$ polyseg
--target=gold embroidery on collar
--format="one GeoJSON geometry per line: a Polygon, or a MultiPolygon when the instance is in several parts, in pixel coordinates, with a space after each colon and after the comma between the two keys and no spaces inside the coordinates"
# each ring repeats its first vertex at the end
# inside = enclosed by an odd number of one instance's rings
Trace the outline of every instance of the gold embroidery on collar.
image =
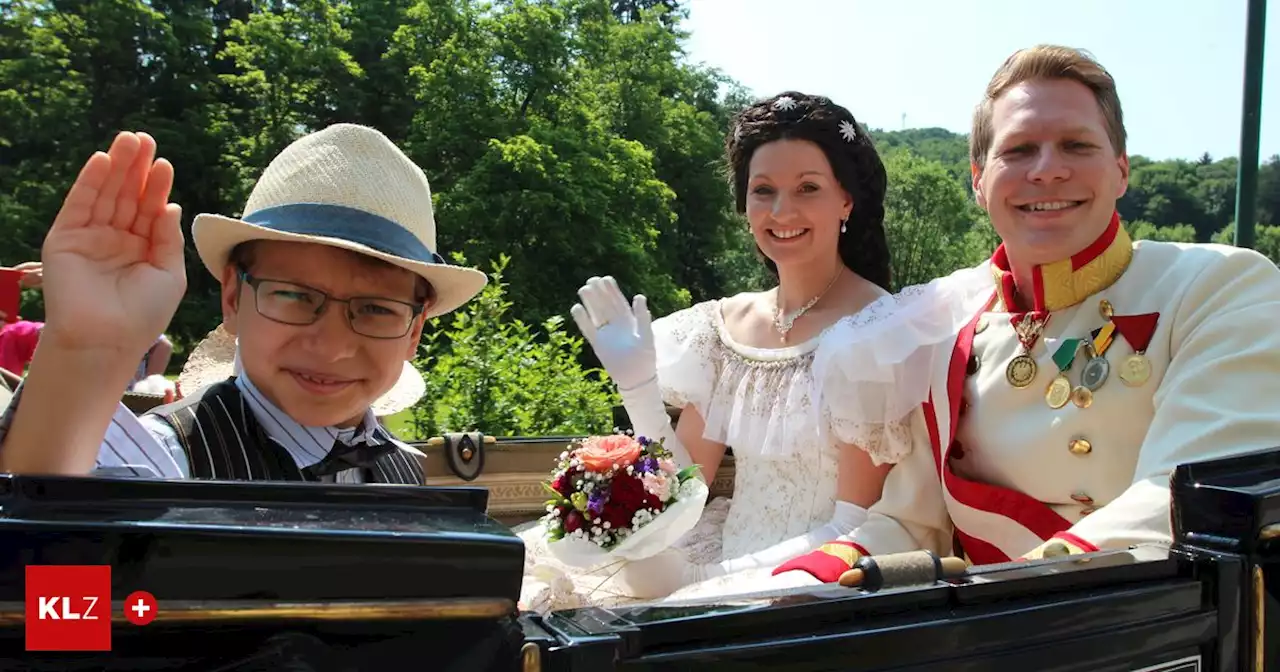
{"type": "Polygon", "coordinates": [[[1060,310],[1074,306],[1113,285],[1127,268],[1133,255],[1132,241],[1122,225],[1116,232],[1114,240],[1102,253],[1078,269],[1072,270],[1073,263],[1070,259],[1040,266],[1045,308],[1050,311],[1060,310]]]}

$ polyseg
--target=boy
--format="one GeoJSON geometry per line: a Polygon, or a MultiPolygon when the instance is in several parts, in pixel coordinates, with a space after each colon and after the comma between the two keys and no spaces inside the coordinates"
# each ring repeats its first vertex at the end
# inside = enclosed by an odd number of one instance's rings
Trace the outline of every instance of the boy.
{"type": "Polygon", "coordinates": [[[184,399],[136,417],[118,402],[142,357],[171,319],[186,287],[179,206],[167,202],[173,175],[171,164],[155,157],[155,141],[145,134],[120,133],[107,153],[96,153],[81,170],[43,246],[46,326],[27,378],[0,422],[0,470],[15,473],[74,474],[108,473],[167,478],[423,483],[417,452],[400,443],[379,425],[370,407],[410,371],[425,320],[460,307],[482,289],[487,279],[480,271],[447,265],[436,251],[430,186],[423,172],[384,136],[371,128],[340,124],[297,140],[272,161],[255,186],[241,219],[203,213],[192,226],[194,244],[206,268],[220,279],[223,328],[237,337],[240,374],[193,391],[184,399]]]}

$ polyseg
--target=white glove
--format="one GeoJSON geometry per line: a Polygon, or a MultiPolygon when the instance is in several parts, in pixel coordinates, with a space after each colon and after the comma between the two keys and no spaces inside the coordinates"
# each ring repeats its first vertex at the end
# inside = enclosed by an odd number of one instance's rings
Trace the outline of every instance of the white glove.
{"type": "MultiPolygon", "coordinates": [[[[636,434],[661,440],[680,469],[693,464],[693,460],[678,438],[671,424],[658,384],[652,319],[644,295],[637,295],[632,304],[628,305],[615,280],[607,275],[603,278],[591,277],[579,291],[582,302],[571,307],[571,315],[608,373],[617,385],[626,411],[636,434]]],[[[705,480],[704,476],[699,472],[696,477],[705,480]]]]}
{"type": "Polygon", "coordinates": [[[683,587],[711,579],[752,569],[759,569],[753,581],[766,581],[752,590],[765,590],[801,586],[822,585],[821,581],[802,571],[785,572],[773,578],[766,573],[790,559],[814,550],[823,544],[840,538],[854,531],[868,519],[868,511],[862,507],[845,501],[837,501],[833,517],[829,522],[806,533],[781,542],[753,554],[712,564],[695,564],[688,561],[681,549],[669,549],[650,557],[628,563],[619,570],[619,577],[631,596],[642,599],[653,599],[666,596],[683,587]]]}
{"type": "Polygon", "coordinates": [[[868,517],[868,512],[865,508],[846,501],[837,501],[832,519],[827,523],[804,534],[783,541],[750,555],[726,560],[719,564],[719,573],[731,573],[757,567],[775,567],[787,561],[816,549],[826,543],[840,539],[849,534],[865,523],[868,517]]]}
{"type": "Polygon", "coordinates": [[[584,336],[611,377],[623,392],[641,386],[656,377],[656,354],[650,314],[645,296],[637,294],[632,305],[628,305],[614,278],[607,276],[603,278],[591,277],[578,292],[582,302],[571,307],[571,314],[584,336]]]}

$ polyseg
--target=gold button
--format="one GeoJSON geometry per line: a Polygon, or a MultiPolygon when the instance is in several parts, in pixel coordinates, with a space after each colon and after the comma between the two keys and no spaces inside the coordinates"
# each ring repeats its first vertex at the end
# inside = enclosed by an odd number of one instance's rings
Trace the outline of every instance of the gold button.
{"type": "Polygon", "coordinates": [[[1089,408],[1093,402],[1093,395],[1091,390],[1082,385],[1074,388],[1071,394],[1071,400],[1079,407],[1083,409],[1089,408]]]}
{"type": "Polygon", "coordinates": [[[1071,495],[1072,500],[1076,501],[1078,503],[1087,505],[1091,505],[1093,502],[1092,498],[1084,492],[1076,492],[1071,495]]]}
{"type": "Polygon", "coordinates": [[[464,461],[470,461],[473,455],[473,451],[469,448],[464,448],[461,452],[461,456],[464,461]]]}
{"type": "Polygon", "coordinates": [[[1101,299],[1099,306],[1099,311],[1101,316],[1105,319],[1111,320],[1114,313],[1114,306],[1106,299],[1101,299]]]}
{"type": "Polygon", "coordinates": [[[1081,438],[1077,438],[1070,441],[1069,445],[1069,449],[1072,454],[1079,455],[1085,455],[1090,453],[1092,449],[1091,443],[1087,439],[1081,438]]]}
{"type": "Polygon", "coordinates": [[[975,328],[975,334],[980,334],[984,332],[988,326],[988,320],[986,316],[984,316],[979,318],[975,328]]]}

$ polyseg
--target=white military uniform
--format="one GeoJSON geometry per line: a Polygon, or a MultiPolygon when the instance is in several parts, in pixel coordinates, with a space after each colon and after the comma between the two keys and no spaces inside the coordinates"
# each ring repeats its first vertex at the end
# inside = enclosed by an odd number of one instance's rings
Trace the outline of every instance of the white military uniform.
{"type": "Polygon", "coordinates": [[[845,539],[866,555],[927,548],[940,553],[964,553],[975,565],[1040,555],[1050,544],[1074,552],[1171,541],[1169,475],[1178,464],[1280,446],[1280,269],[1255,251],[1225,246],[1131,241],[1116,217],[1100,241],[1071,259],[1034,269],[1036,306],[1049,312],[1048,321],[1028,352],[1036,365],[1033,376],[1023,361],[1024,388],[1011,383],[1010,361],[1025,350],[1012,324],[1013,285],[1003,248],[980,267],[957,272],[975,291],[991,295],[986,305],[934,354],[930,395],[915,423],[916,449],[889,473],[882,500],[871,509],[869,521],[845,539]],[[1067,395],[1047,392],[1060,369],[1053,356],[1063,344],[1067,395]],[[1093,342],[1110,365],[1109,375],[1098,381],[1100,363],[1086,376],[1093,342]],[[1141,363],[1127,360],[1141,350],[1150,371],[1144,378],[1141,363]],[[1070,339],[1081,339],[1074,361],[1069,361],[1070,339]]]}

